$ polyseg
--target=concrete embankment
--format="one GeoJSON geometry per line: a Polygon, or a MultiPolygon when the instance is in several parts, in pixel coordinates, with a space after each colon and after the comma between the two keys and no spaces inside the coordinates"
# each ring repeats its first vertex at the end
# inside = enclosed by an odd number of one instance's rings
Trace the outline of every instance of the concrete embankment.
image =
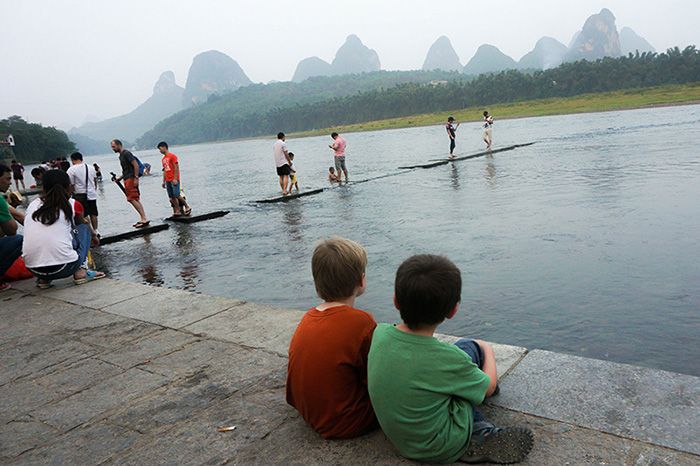
{"type": "MultiPolygon", "coordinates": [[[[286,351],[291,334],[303,313],[234,300],[105,279],[78,287],[62,284],[48,290],[37,290],[31,280],[15,283],[15,289],[0,295],[0,463],[15,464],[387,464],[413,464],[399,456],[380,431],[349,441],[324,441],[310,429],[285,402],[286,351]],[[236,426],[234,430],[217,432],[221,426],[236,426]]],[[[487,403],[483,412],[499,424],[526,424],[535,431],[536,443],[528,464],[632,464],[637,465],[700,464],[700,378],[681,374],[504,345],[495,345],[502,392],[487,403]]]]}

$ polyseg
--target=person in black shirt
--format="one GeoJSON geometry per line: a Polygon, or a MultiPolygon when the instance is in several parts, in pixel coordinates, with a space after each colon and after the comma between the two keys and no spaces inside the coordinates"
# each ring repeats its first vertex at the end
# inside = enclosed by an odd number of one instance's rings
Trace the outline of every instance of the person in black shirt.
{"type": "Polygon", "coordinates": [[[449,116],[447,122],[445,126],[447,132],[450,139],[450,148],[449,157],[452,158],[454,157],[453,151],[454,151],[456,143],[456,129],[459,127],[460,123],[455,123],[455,119],[451,116],[449,116]]]}

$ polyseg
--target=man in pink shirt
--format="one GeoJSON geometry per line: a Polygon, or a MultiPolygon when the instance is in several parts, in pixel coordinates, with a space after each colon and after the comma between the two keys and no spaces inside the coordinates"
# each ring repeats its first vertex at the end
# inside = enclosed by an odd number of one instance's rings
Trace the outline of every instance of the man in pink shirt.
{"type": "Polygon", "coordinates": [[[345,174],[346,183],[348,180],[348,171],[346,167],[345,160],[345,154],[346,142],[338,133],[334,132],[331,134],[331,138],[335,141],[328,147],[335,151],[335,163],[336,171],[338,175],[338,181],[342,181],[342,174],[345,174]]]}

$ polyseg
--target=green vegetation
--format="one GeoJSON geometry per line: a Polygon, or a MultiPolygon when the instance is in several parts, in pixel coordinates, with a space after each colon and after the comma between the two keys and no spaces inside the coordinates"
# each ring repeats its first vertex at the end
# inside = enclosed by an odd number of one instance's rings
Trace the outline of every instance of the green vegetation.
{"type": "MultiPolygon", "coordinates": [[[[311,79],[298,84],[290,83],[250,86],[226,95],[213,98],[210,102],[179,113],[163,121],[137,141],[137,145],[149,147],[163,139],[175,144],[193,143],[273,134],[278,131],[299,132],[322,128],[355,125],[366,122],[426,113],[445,112],[489,106],[497,112],[495,105],[543,99],[559,99],[586,94],[646,88],[655,86],[700,82],[700,53],[693,45],[682,50],[675,48],[661,54],[645,53],[625,57],[567,63],[553,69],[528,73],[511,70],[470,79],[456,73],[443,73],[444,79],[438,80],[438,75],[422,72],[382,72],[353,76],[311,79]]],[[[576,104],[569,100],[567,113],[575,110],[576,104]]]]}
{"type": "Polygon", "coordinates": [[[53,159],[57,157],[64,156],[75,150],[75,145],[69,139],[66,133],[53,127],[45,127],[36,123],[30,123],[16,115],[0,121],[0,135],[12,134],[16,143],[11,152],[9,146],[0,146],[0,158],[14,158],[24,163],[38,162],[53,159]]]}
{"type": "MultiPolygon", "coordinates": [[[[700,83],[686,85],[674,85],[592,94],[585,94],[575,97],[532,100],[510,104],[499,104],[487,107],[489,111],[499,119],[557,115],[592,112],[620,110],[660,106],[700,103],[700,83]]],[[[448,112],[438,112],[380,120],[293,133],[297,137],[320,135],[328,134],[333,131],[342,132],[355,132],[425,126],[444,123],[448,112]]],[[[471,107],[463,109],[455,110],[450,113],[460,122],[481,121],[484,107],[471,107]]]]}
{"type": "Polygon", "coordinates": [[[432,81],[441,81],[465,79],[463,75],[455,72],[435,71],[380,71],[353,75],[312,77],[300,83],[286,82],[248,85],[227,94],[211,94],[207,102],[184,110],[162,121],[136,141],[141,148],[151,148],[159,141],[164,139],[173,144],[194,143],[267,134],[278,131],[262,131],[259,119],[262,112],[279,112],[290,107],[301,106],[368,91],[387,89],[403,83],[428,83],[432,81]]]}

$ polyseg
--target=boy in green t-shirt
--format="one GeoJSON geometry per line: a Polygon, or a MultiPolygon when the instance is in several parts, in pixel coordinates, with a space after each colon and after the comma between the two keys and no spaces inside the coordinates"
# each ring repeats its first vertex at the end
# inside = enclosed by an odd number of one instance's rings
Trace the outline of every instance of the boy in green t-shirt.
{"type": "Polygon", "coordinates": [[[396,272],[394,302],[404,322],[396,325],[379,324],[374,332],[368,359],[368,391],[378,420],[384,432],[401,454],[414,460],[445,463],[458,461],[476,462],[511,463],[523,460],[533,446],[532,432],[526,428],[499,428],[486,421],[474,407],[490,396],[497,393],[497,372],[493,349],[483,341],[462,339],[452,346],[432,337],[438,325],[456,314],[461,297],[461,275],[459,270],[448,258],[432,255],[416,255],[404,261],[396,272]]]}

